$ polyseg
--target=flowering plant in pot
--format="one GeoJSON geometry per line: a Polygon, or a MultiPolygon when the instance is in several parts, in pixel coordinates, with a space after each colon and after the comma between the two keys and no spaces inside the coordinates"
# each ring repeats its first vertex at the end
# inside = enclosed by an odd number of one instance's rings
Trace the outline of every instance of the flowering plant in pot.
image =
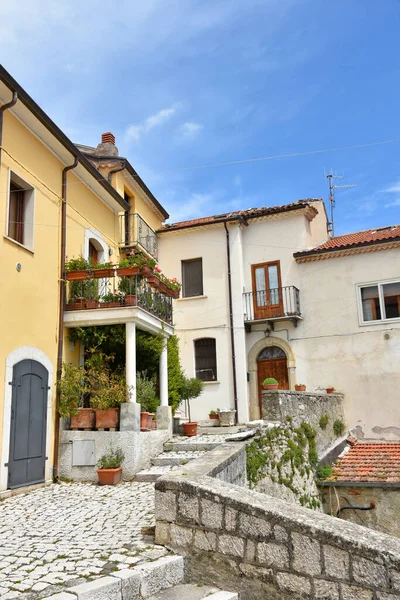
{"type": "Polygon", "coordinates": [[[159,401],[156,392],[156,377],[147,377],[147,371],[138,372],[136,378],[136,397],[137,401],[141,406],[140,427],[141,431],[150,431],[152,427],[153,416],[159,405],[159,401]]]}
{"type": "Polygon", "coordinates": [[[136,294],[137,290],[137,278],[134,274],[130,276],[122,276],[118,283],[118,287],[119,291],[123,294],[123,301],[125,305],[130,306],[136,306],[137,296],[136,294]]]}
{"type": "Polygon", "coordinates": [[[78,256],[80,257],[74,258],[74,257],[68,260],[68,257],[66,257],[65,269],[66,273],[66,277],[68,281],[83,280],[87,278],[92,268],[94,263],[91,259],[86,259],[82,256],[78,256]]]}
{"type": "Polygon", "coordinates": [[[263,384],[263,389],[266,390],[277,390],[279,385],[277,380],[274,378],[271,377],[269,378],[264,379],[263,384]]]}
{"type": "Polygon", "coordinates": [[[189,422],[183,423],[184,435],[189,437],[197,435],[197,422],[192,422],[191,417],[191,410],[190,403],[191,399],[197,398],[202,392],[204,388],[204,382],[196,378],[188,378],[183,375],[182,377],[180,389],[180,395],[181,399],[185,401],[189,422]]]}
{"type": "Polygon", "coordinates": [[[70,429],[76,429],[93,430],[95,423],[95,413],[93,409],[89,408],[84,408],[84,399],[86,391],[86,375],[83,366],[76,366],[71,363],[64,363],[62,377],[57,383],[57,387],[59,394],[59,402],[58,411],[61,417],[66,418],[70,418],[70,429]]]}
{"type": "Polygon", "coordinates": [[[306,385],[304,384],[295,384],[295,390],[298,391],[306,391],[306,385]]]}
{"type": "Polygon", "coordinates": [[[132,251],[125,257],[119,261],[118,267],[117,271],[119,276],[136,275],[140,274],[141,269],[146,263],[146,257],[140,253],[135,253],[132,251]]]}
{"type": "Polygon", "coordinates": [[[122,468],[122,464],[125,457],[123,451],[119,448],[114,448],[110,445],[108,450],[101,456],[97,464],[97,472],[100,485],[115,485],[121,480],[122,468]]]}

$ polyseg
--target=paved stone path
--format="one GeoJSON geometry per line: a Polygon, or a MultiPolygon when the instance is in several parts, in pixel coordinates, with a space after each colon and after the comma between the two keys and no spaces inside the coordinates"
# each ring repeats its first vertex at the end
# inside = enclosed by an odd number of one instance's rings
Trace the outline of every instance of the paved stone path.
{"type": "Polygon", "coordinates": [[[125,569],[145,561],[155,560],[167,553],[166,549],[153,543],[153,538],[140,530],[154,526],[154,484],[133,482],[121,484],[114,487],[80,483],[52,485],[23,495],[19,495],[0,501],[0,600],[10,600],[14,598],[41,598],[60,591],[64,588],[119,569],[125,569]]]}

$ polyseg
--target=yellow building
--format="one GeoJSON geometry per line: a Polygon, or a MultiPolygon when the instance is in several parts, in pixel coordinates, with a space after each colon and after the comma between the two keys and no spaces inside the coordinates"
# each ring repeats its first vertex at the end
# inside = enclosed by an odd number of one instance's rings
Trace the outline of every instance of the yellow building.
{"type": "MultiPolygon", "coordinates": [[[[0,65],[0,207],[2,234],[0,238],[0,263],[2,267],[2,290],[0,302],[0,491],[51,480],[57,467],[58,432],[56,381],[63,360],[79,361],[79,348],[73,348],[67,340],[68,327],[80,325],[127,323],[127,377],[133,386],[135,382],[135,326],[154,333],[161,331],[167,336],[172,333],[172,311],[170,299],[166,298],[163,307],[167,312],[149,311],[144,304],[114,308],[87,307],[65,312],[65,257],[94,257],[100,262],[118,263],[121,252],[134,249],[142,251],[145,255],[157,257],[157,230],[168,215],[125,158],[119,157],[112,134],[106,134],[97,148],[79,147],[73,144],[9,74],[0,65]]],[[[166,349],[162,357],[160,370],[162,403],[167,403],[166,349]]],[[[99,295],[117,286],[117,278],[98,279],[99,295]]]]}

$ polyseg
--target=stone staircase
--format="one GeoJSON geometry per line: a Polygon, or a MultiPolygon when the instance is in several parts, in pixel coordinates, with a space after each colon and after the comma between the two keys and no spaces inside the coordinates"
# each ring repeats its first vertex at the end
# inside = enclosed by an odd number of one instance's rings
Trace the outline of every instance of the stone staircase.
{"type": "Polygon", "coordinates": [[[155,596],[153,596],[148,600],[202,600],[206,598],[209,600],[238,600],[238,594],[232,592],[222,591],[212,587],[190,584],[181,584],[168,589],[161,592],[155,596]]]}

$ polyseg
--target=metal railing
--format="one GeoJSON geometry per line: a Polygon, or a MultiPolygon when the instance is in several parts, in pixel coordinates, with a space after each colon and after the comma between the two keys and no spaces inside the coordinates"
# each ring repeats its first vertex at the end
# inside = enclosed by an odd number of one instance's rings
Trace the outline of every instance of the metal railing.
{"type": "Polygon", "coordinates": [[[244,310],[244,320],[249,321],[266,320],[274,318],[292,318],[301,316],[300,303],[300,291],[294,286],[284,286],[286,287],[275,288],[253,292],[247,292],[243,293],[244,310]]]}
{"type": "Polygon", "coordinates": [[[130,247],[138,245],[148,253],[155,258],[157,258],[158,247],[157,240],[157,234],[138,213],[120,215],[119,221],[120,223],[120,241],[121,246],[130,247]]]}
{"type": "Polygon", "coordinates": [[[66,311],[89,309],[96,309],[130,307],[138,306],[169,324],[173,323],[172,298],[153,288],[146,277],[139,275],[123,276],[119,278],[112,269],[109,276],[99,278],[94,271],[89,271],[86,279],[67,281],[67,289],[68,299],[66,305],[66,311]]]}

